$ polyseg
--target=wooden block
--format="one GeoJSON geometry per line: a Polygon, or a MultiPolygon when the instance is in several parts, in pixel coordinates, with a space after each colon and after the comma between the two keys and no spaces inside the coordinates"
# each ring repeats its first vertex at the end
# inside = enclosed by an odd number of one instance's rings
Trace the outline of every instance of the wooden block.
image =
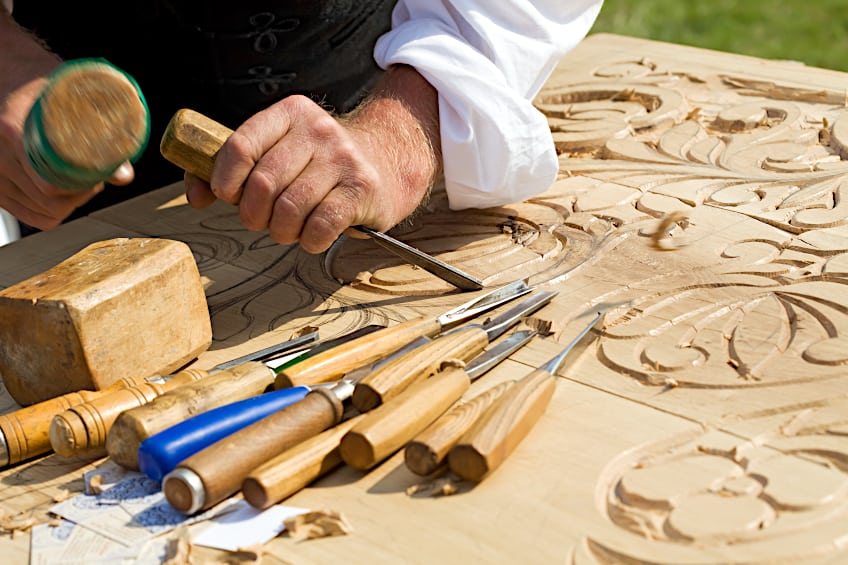
{"type": "Polygon", "coordinates": [[[203,286],[190,248],[180,241],[148,238],[118,238],[94,243],[47,271],[0,291],[0,374],[7,389],[17,403],[27,405],[77,390],[100,390],[125,377],[141,377],[170,373],[193,359],[211,345],[211,325],[203,286]]]}

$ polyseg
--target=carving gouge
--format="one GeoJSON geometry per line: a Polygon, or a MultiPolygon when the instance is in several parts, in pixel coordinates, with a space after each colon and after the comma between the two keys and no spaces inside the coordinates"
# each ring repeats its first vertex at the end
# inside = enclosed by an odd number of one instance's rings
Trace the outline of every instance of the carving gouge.
{"type": "Polygon", "coordinates": [[[418,434],[443,413],[467,391],[470,384],[535,336],[535,331],[523,330],[514,333],[507,339],[471,360],[464,368],[449,367],[424,380],[415,383],[394,398],[371,411],[340,439],[339,451],[344,462],[358,470],[368,470],[402,447],[408,441],[418,434]]]}
{"type": "MultiPolygon", "coordinates": [[[[137,454],[139,470],[153,480],[160,480],[181,462],[197,452],[247,426],[302,399],[315,387],[334,386],[337,382],[286,388],[265,393],[202,412],[154,434],[141,442],[137,454]]],[[[402,354],[407,350],[418,346],[418,342],[414,342],[385,359],[379,361],[372,366],[358,369],[346,375],[344,380],[353,384],[373,368],[390,361],[393,356],[402,354]]],[[[321,346],[317,347],[288,361],[285,366],[303,359],[321,346]]],[[[323,345],[339,344],[342,340],[332,340],[323,345]]]]}
{"type": "Polygon", "coordinates": [[[394,397],[416,381],[434,373],[445,359],[455,359],[466,361],[483,351],[488,344],[505,333],[510,328],[522,319],[545,305],[556,295],[556,291],[543,291],[530,296],[498,316],[484,323],[472,323],[450,330],[428,343],[365,376],[357,383],[352,399],[353,405],[361,412],[366,412],[394,397]]]}
{"type": "Polygon", "coordinates": [[[330,388],[317,388],[308,393],[304,399],[238,430],[226,438],[207,447],[186,459],[164,477],[162,489],[168,502],[177,510],[186,514],[191,514],[211,507],[238,491],[244,478],[255,468],[280,453],[316,435],[340,422],[344,414],[343,401],[352,394],[353,384],[343,380],[330,388]]]}
{"type": "MultiPolygon", "coordinates": [[[[167,390],[199,379],[207,375],[206,371],[195,369],[189,369],[173,375],[127,378],[122,379],[105,389],[94,391],[83,390],[66,394],[25,407],[8,414],[0,415],[0,467],[13,464],[49,452],[53,449],[50,431],[53,418],[76,406],[93,402],[105,402],[114,395],[131,398],[135,405],[167,390]]],[[[69,445],[68,449],[59,454],[64,456],[83,455],[89,452],[88,446],[80,446],[78,451],[72,438],[69,443],[63,439],[58,441],[62,447],[69,445]]],[[[99,421],[97,426],[92,427],[95,434],[102,429],[104,436],[97,447],[102,448],[108,422],[99,421]]],[[[317,331],[298,338],[297,343],[304,344],[317,338],[317,331]]],[[[86,437],[85,427],[79,426],[72,429],[86,437]]],[[[244,357],[245,361],[259,352],[244,357]]],[[[212,370],[225,368],[222,364],[212,370]]]]}
{"type": "MultiPolygon", "coordinates": [[[[263,362],[251,361],[211,375],[200,381],[188,384],[168,392],[142,405],[122,412],[117,417],[106,435],[106,452],[115,463],[130,469],[138,470],[138,449],[142,441],[154,434],[196,414],[233,402],[246,399],[261,394],[273,384],[276,372],[263,362]]],[[[373,325],[358,330],[329,342],[341,348],[349,341],[355,341],[379,332],[384,327],[373,325]]],[[[301,399],[310,389],[304,388],[294,391],[301,399]]],[[[332,347],[318,355],[332,351],[332,347]]]]}
{"type": "Polygon", "coordinates": [[[603,320],[603,314],[599,312],[586,328],[556,356],[518,381],[493,405],[489,408],[448,453],[448,463],[451,470],[461,478],[472,481],[479,481],[496,469],[523,439],[538,420],[549,403],[554,391],[557,370],[565,359],[572,351],[585,349],[592,337],[591,332],[603,320]]]}
{"type": "Polygon", "coordinates": [[[275,388],[283,388],[301,385],[309,385],[337,380],[346,373],[354,369],[374,362],[394,352],[422,336],[433,337],[445,330],[523,295],[533,290],[523,280],[519,280],[477,297],[435,318],[420,317],[388,327],[363,338],[355,340],[296,364],[292,367],[284,368],[276,375],[275,388]]]}
{"type": "MultiPolygon", "coordinates": [[[[242,483],[242,494],[249,504],[260,509],[264,509],[288,497],[338,466],[343,462],[341,456],[339,446],[341,438],[371,414],[360,414],[333,427],[314,437],[292,447],[264,463],[248,475],[242,483]]],[[[536,333],[531,330],[519,330],[492,348],[469,365],[463,378],[475,379],[530,340],[536,333]]],[[[427,395],[418,399],[425,402],[434,402],[427,395]]]]}
{"type": "MultiPolygon", "coordinates": [[[[169,161],[201,179],[210,182],[215,157],[220,148],[233,132],[228,128],[197,112],[187,109],[183,109],[176,112],[167,126],[160,143],[160,152],[169,161]]],[[[352,226],[356,230],[369,235],[379,244],[389,251],[463,290],[479,290],[483,288],[482,282],[458,269],[382,233],[363,226],[352,226]]]]}

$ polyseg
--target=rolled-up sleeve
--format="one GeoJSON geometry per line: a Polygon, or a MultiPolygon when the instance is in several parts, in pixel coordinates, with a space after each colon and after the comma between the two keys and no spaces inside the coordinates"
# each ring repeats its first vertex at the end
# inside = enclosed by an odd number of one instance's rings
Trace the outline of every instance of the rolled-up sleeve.
{"type": "Polygon", "coordinates": [[[414,67],[438,90],[442,149],[446,187],[451,209],[480,208],[521,201],[546,190],[555,179],[557,171],[557,157],[545,117],[532,104],[532,100],[563,55],[579,43],[589,31],[602,5],[602,0],[507,1],[503,0],[399,0],[394,11],[392,29],[378,40],[374,52],[377,63],[384,69],[393,64],[406,64],[414,67]]]}

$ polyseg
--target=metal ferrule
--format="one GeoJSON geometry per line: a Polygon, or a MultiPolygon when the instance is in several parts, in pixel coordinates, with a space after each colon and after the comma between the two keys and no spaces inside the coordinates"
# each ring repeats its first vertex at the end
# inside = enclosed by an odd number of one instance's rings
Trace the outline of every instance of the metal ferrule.
{"type": "Polygon", "coordinates": [[[177,509],[183,513],[189,515],[193,514],[201,509],[205,503],[205,488],[199,476],[193,471],[187,468],[179,467],[168,473],[162,480],[163,490],[166,490],[167,484],[171,481],[178,481],[185,487],[190,494],[190,506],[185,510],[177,509]]]}
{"type": "Polygon", "coordinates": [[[4,467],[8,465],[10,460],[8,449],[6,441],[5,436],[1,431],[0,434],[0,467],[4,467]]]}

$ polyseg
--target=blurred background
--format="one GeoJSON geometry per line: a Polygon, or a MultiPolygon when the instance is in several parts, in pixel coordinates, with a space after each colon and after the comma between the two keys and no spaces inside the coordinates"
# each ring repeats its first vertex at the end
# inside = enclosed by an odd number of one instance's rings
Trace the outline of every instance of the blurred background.
{"type": "Polygon", "coordinates": [[[799,61],[807,65],[848,72],[848,0],[605,0],[601,13],[591,33],[606,32],[645,38],[772,59],[799,61]]]}

